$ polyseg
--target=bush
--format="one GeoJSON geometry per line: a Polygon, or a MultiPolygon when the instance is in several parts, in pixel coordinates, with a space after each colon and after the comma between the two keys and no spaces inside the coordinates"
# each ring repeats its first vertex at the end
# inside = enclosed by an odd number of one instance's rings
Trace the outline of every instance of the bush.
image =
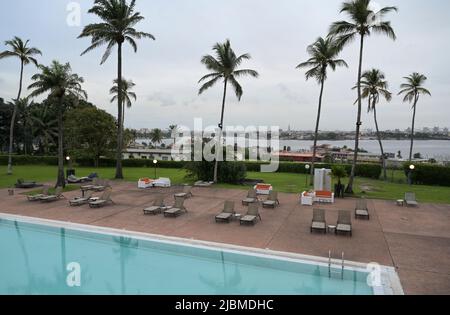
{"type": "MultiPolygon", "coordinates": [[[[429,185],[450,186],[450,167],[441,166],[425,164],[419,164],[415,165],[415,169],[412,171],[411,176],[412,181],[414,184],[429,185]]],[[[408,176],[410,163],[404,165],[405,176],[408,176]]]]}
{"type": "MultiPolygon", "coordinates": [[[[57,157],[45,156],[25,156],[13,155],[13,165],[49,165],[54,166],[58,164],[58,160],[57,157]]],[[[0,164],[3,165],[7,165],[8,163],[8,156],[6,155],[0,155],[0,164]]]]}
{"type": "MultiPolygon", "coordinates": [[[[235,184],[241,183],[245,180],[246,176],[246,165],[242,162],[220,162],[218,169],[218,181],[222,183],[226,183],[235,184]]],[[[202,162],[188,162],[185,166],[185,168],[188,172],[188,176],[195,179],[205,181],[212,181],[214,174],[214,162],[200,161],[202,162]]]]}

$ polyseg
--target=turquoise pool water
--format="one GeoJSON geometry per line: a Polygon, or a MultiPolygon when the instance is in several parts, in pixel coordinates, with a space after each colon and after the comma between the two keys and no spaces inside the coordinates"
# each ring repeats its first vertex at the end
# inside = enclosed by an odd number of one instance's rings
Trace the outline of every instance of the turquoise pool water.
{"type": "Polygon", "coordinates": [[[340,276],[329,278],[327,266],[313,265],[294,261],[197,246],[185,245],[179,243],[125,237],[81,231],[0,219],[0,294],[128,294],[209,295],[213,294],[236,295],[240,294],[257,295],[340,294],[359,294],[370,295],[374,292],[366,283],[367,273],[346,270],[343,281],[340,276]],[[73,269],[67,270],[71,263],[76,263],[79,268],[80,283],[67,282],[67,278],[73,279],[73,269]]]}

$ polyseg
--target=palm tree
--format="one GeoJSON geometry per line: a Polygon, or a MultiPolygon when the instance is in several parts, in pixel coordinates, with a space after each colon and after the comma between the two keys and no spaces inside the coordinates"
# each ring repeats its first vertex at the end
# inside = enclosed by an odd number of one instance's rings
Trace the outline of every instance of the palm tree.
{"type": "MultiPolygon", "coordinates": [[[[145,18],[139,12],[135,12],[135,0],[131,0],[130,4],[125,0],[95,0],[94,5],[88,12],[96,15],[104,22],[87,25],[78,38],[91,37],[91,46],[86,49],[81,55],[83,55],[90,51],[103,45],[107,45],[106,51],[103,56],[101,63],[102,64],[107,60],[111,53],[114,46],[117,45],[118,53],[118,59],[117,80],[118,90],[122,90],[122,47],[125,42],[129,43],[137,53],[137,45],[136,40],[144,38],[149,38],[155,40],[154,36],[148,33],[138,31],[133,27],[145,18]]],[[[118,94],[117,100],[118,104],[118,117],[117,150],[116,175],[116,179],[123,179],[122,160],[123,138],[122,115],[122,109],[123,103],[121,94],[118,94]]]]}
{"type": "Polygon", "coordinates": [[[151,141],[155,144],[157,144],[161,143],[163,138],[163,134],[161,129],[156,128],[151,131],[150,136],[151,141]]]}
{"type": "Polygon", "coordinates": [[[373,112],[374,116],[374,120],[376,128],[378,141],[380,146],[384,180],[387,180],[387,174],[385,156],[380,132],[377,117],[377,111],[376,107],[380,99],[380,95],[384,97],[386,101],[390,102],[392,98],[392,93],[388,91],[388,84],[385,79],[385,75],[380,70],[376,69],[372,69],[363,73],[361,82],[362,94],[363,99],[368,98],[368,113],[373,112]]]}
{"type": "MultiPolygon", "coordinates": [[[[215,85],[218,82],[222,80],[224,84],[223,97],[222,103],[221,118],[219,126],[219,145],[221,145],[221,141],[223,129],[224,115],[228,83],[232,86],[239,101],[241,100],[243,94],[243,90],[237,79],[244,76],[249,75],[252,77],[256,78],[260,75],[256,71],[249,69],[237,69],[243,61],[251,59],[250,54],[244,54],[238,57],[236,55],[232,48],[229,39],[224,44],[216,43],[213,47],[216,57],[209,55],[204,56],[201,61],[210,72],[210,73],[201,78],[198,83],[208,80],[207,82],[202,85],[199,91],[199,95],[215,85]]],[[[221,150],[217,148],[214,172],[214,182],[217,183],[218,179],[218,162],[221,150]]]]}
{"type": "Polygon", "coordinates": [[[173,138],[174,140],[174,144],[175,146],[177,136],[176,134],[178,131],[178,126],[176,125],[170,125],[168,129],[169,129],[170,134],[173,138]]]}
{"type": "Polygon", "coordinates": [[[343,21],[339,21],[332,24],[330,28],[330,36],[337,36],[338,45],[342,48],[349,44],[359,36],[360,41],[359,54],[359,62],[357,82],[358,102],[358,107],[356,128],[354,157],[349,181],[346,193],[353,193],[353,187],[358,156],[359,148],[360,129],[362,124],[361,120],[362,110],[361,85],[362,68],[363,64],[364,40],[373,33],[378,33],[383,34],[395,40],[396,36],[390,22],[381,20],[388,12],[397,11],[397,7],[384,7],[377,12],[371,9],[371,0],[352,0],[343,3],[340,13],[346,13],[350,18],[351,22],[343,21]]]}
{"type": "Polygon", "coordinates": [[[403,101],[406,102],[413,103],[413,114],[411,136],[411,142],[409,160],[411,162],[413,157],[413,153],[415,122],[417,106],[418,100],[419,102],[420,95],[427,95],[431,96],[430,91],[423,87],[424,84],[427,78],[424,74],[414,73],[409,76],[403,78],[407,81],[401,85],[401,90],[399,93],[399,95],[405,94],[403,101]]]}
{"type": "Polygon", "coordinates": [[[306,79],[314,78],[321,87],[320,91],[318,111],[316,123],[313,151],[311,170],[311,179],[313,180],[317,147],[319,129],[322,105],[322,100],[325,80],[327,79],[327,70],[329,66],[334,72],[338,66],[343,66],[348,67],[347,63],[341,59],[337,59],[339,52],[339,50],[333,37],[329,37],[325,39],[319,37],[314,44],[308,46],[307,51],[311,58],[307,61],[298,65],[296,69],[310,68],[306,73],[306,79]]]}
{"type": "MultiPolygon", "coordinates": [[[[29,40],[24,42],[20,37],[15,37],[11,40],[5,41],[5,45],[10,47],[12,49],[4,51],[0,53],[0,59],[11,57],[19,58],[21,63],[20,71],[19,88],[18,94],[16,100],[17,101],[21,98],[23,79],[24,66],[32,63],[38,68],[38,63],[34,56],[38,55],[42,55],[41,51],[36,48],[32,47],[28,47],[29,40]]],[[[14,129],[15,121],[17,114],[17,106],[14,106],[13,113],[10,124],[9,150],[8,161],[8,165],[7,174],[12,176],[12,155],[13,147],[14,129]]]]}
{"type": "Polygon", "coordinates": [[[87,95],[80,85],[84,82],[83,78],[73,73],[69,63],[62,64],[54,60],[49,67],[45,66],[40,66],[41,72],[36,74],[32,77],[33,82],[28,88],[33,90],[29,97],[35,97],[43,94],[49,92],[49,99],[55,102],[57,108],[58,130],[58,166],[57,187],[65,187],[64,164],[63,137],[63,109],[66,97],[67,98],[73,97],[79,99],[87,99],[87,95]]]}
{"type": "MultiPolygon", "coordinates": [[[[132,104],[132,98],[135,102],[137,98],[137,97],[135,93],[130,90],[135,87],[135,83],[131,80],[126,80],[124,77],[122,80],[122,93],[121,97],[123,102],[122,109],[122,128],[124,128],[125,114],[125,104],[127,108],[131,108],[132,104]]],[[[111,100],[111,103],[115,102],[119,97],[119,92],[118,81],[116,78],[114,81],[114,85],[110,90],[110,95],[114,95],[111,100]]]]}
{"type": "Polygon", "coordinates": [[[46,105],[42,105],[32,109],[30,115],[31,115],[32,125],[32,129],[33,137],[38,140],[39,146],[39,150],[46,155],[50,154],[49,153],[49,146],[56,143],[55,139],[58,137],[58,120],[53,113],[50,108],[46,105]]]}

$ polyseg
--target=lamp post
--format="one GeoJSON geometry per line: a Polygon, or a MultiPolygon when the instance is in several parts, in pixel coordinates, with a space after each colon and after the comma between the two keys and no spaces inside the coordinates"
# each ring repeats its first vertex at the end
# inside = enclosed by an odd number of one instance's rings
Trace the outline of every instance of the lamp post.
{"type": "Polygon", "coordinates": [[[306,187],[309,187],[308,182],[309,184],[309,171],[311,167],[308,163],[307,165],[306,163],[305,168],[307,172],[306,177],[306,187]]]}
{"type": "Polygon", "coordinates": [[[70,156],[66,156],[67,166],[67,171],[66,176],[69,177],[69,174],[71,170],[71,158],[70,156]]]}
{"type": "Polygon", "coordinates": [[[408,181],[409,185],[412,185],[412,173],[415,169],[415,167],[412,163],[409,167],[408,177],[408,181]]]}
{"type": "Polygon", "coordinates": [[[155,175],[155,180],[157,176],[157,165],[158,161],[155,159],[153,160],[155,175]]]}

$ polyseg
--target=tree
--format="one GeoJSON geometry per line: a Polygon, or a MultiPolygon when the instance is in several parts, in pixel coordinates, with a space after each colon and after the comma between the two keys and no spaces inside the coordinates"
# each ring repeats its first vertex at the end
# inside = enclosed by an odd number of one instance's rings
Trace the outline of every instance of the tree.
{"type": "MultiPolygon", "coordinates": [[[[243,94],[243,90],[237,79],[246,75],[256,78],[260,75],[255,70],[247,69],[238,70],[238,68],[243,61],[251,59],[250,54],[244,54],[237,57],[231,46],[230,40],[226,40],[225,44],[217,43],[212,47],[216,56],[207,55],[202,58],[201,63],[204,64],[210,73],[201,78],[198,83],[201,83],[207,80],[207,82],[202,85],[199,91],[199,95],[203,93],[207,90],[212,87],[218,82],[222,80],[224,85],[221,115],[221,118],[219,126],[219,140],[218,145],[221,146],[221,142],[223,129],[224,115],[228,83],[232,86],[239,101],[241,100],[243,94]]],[[[218,179],[218,165],[219,155],[221,150],[216,150],[216,157],[214,171],[214,182],[217,183],[218,179]]]]}
{"type": "Polygon", "coordinates": [[[360,130],[362,124],[361,120],[362,112],[361,83],[362,69],[363,61],[364,43],[365,37],[371,36],[372,32],[376,33],[383,34],[395,40],[396,36],[390,22],[381,20],[388,12],[397,11],[397,7],[384,7],[377,12],[371,9],[371,0],[352,0],[343,3],[340,13],[345,13],[349,16],[351,21],[339,21],[332,24],[330,28],[330,35],[337,37],[338,46],[343,48],[354,40],[359,36],[360,41],[359,54],[359,62],[357,82],[358,102],[357,120],[356,124],[355,145],[354,155],[350,177],[347,189],[347,193],[353,193],[353,187],[357,162],[358,158],[360,130]]]}
{"type": "Polygon", "coordinates": [[[311,180],[313,180],[317,147],[319,128],[322,106],[322,100],[324,88],[324,84],[327,78],[327,70],[329,66],[334,72],[338,66],[343,66],[348,67],[347,63],[341,59],[336,59],[339,53],[339,49],[333,37],[329,37],[325,39],[319,37],[314,44],[308,46],[307,51],[311,58],[307,61],[298,65],[296,69],[309,68],[305,75],[307,80],[314,78],[320,86],[320,90],[318,110],[316,122],[311,171],[311,180]]]}
{"type": "MultiPolygon", "coordinates": [[[[121,97],[123,102],[122,109],[122,128],[124,128],[125,114],[125,104],[127,108],[131,108],[132,104],[132,98],[135,102],[137,98],[137,97],[135,93],[130,90],[135,87],[135,83],[131,80],[127,80],[123,77],[121,86],[122,90],[121,97]]],[[[110,90],[110,95],[114,95],[111,100],[111,103],[116,102],[119,97],[119,90],[118,81],[116,78],[114,81],[114,85],[110,90]]]]}
{"type": "Polygon", "coordinates": [[[380,70],[376,69],[372,69],[363,73],[361,82],[362,94],[363,99],[368,99],[368,113],[373,112],[374,116],[374,120],[376,128],[377,136],[380,147],[381,153],[381,157],[383,169],[383,177],[385,181],[387,180],[386,159],[383,146],[380,132],[377,117],[377,105],[380,99],[380,95],[384,97],[386,101],[390,102],[392,98],[392,93],[388,91],[388,84],[385,79],[385,75],[380,70]]]}
{"type": "MultiPolygon", "coordinates": [[[[148,33],[138,31],[133,27],[138,23],[145,19],[140,13],[135,11],[135,0],[131,0],[129,4],[127,0],[95,0],[94,6],[87,12],[98,16],[103,22],[92,24],[86,26],[78,38],[91,37],[91,46],[86,49],[82,54],[83,55],[103,45],[108,45],[101,61],[101,65],[109,58],[113,48],[117,45],[118,60],[117,73],[117,80],[118,90],[122,90],[122,47],[125,42],[129,43],[137,53],[137,45],[136,40],[144,38],[149,38],[155,40],[154,36],[148,33]]],[[[123,102],[121,93],[119,93],[117,98],[118,110],[118,120],[117,145],[116,179],[123,179],[122,161],[123,139],[122,115],[122,110],[123,102]]]]}
{"type": "Polygon", "coordinates": [[[423,87],[423,86],[427,79],[425,75],[417,73],[414,73],[409,76],[404,78],[406,81],[406,83],[401,84],[401,90],[398,95],[404,95],[403,102],[413,103],[412,110],[413,108],[413,113],[411,133],[411,141],[409,159],[411,163],[413,156],[415,121],[417,109],[417,104],[419,100],[421,95],[427,95],[431,96],[430,91],[423,87]]]}
{"type": "Polygon", "coordinates": [[[114,148],[116,132],[115,128],[116,124],[115,118],[106,112],[95,107],[79,107],[66,112],[65,123],[65,141],[68,152],[73,156],[95,160],[94,161],[96,168],[99,164],[99,159],[102,155],[106,155],[114,148]]]}
{"type": "Polygon", "coordinates": [[[87,93],[83,90],[81,85],[84,81],[83,78],[73,73],[69,63],[62,64],[54,60],[50,66],[40,66],[41,72],[33,75],[32,79],[34,82],[28,88],[32,90],[30,97],[35,97],[49,92],[49,99],[57,108],[58,132],[58,166],[57,187],[65,187],[64,164],[63,130],[63,117],[65,102],[71,97],[75,97],[78,99],[87,99],[87,93]]]}
{"type": "Polygon", "coordinates": [[[156,144],[160,144],[162,141],[163,137],[163,133],[161,129],[155,128],[157,129],[153,129],[150,134],[150,138],[152,142],[152,143],[156,144]]]}
{"type": "Polygon", "coordinates": [[[50,151],[50,146],[54,147],[57,143],[58,131],[58,121],[57,116],[53,107],[48,103],[48,102],[44,102],[40,104],[37,104],[30,109],[30,113],[32,121],[32,129],[33,137],[37,142],[39,146],[39,153],[49,155],[50,151]]]}
{"type": "MultiPolygon", "coordinates": [[[[5,45],[10,47],[10,50],[7,50],[0,53],[0,59],[11,57],[19,58],[21,63],[20,70],[19,89],[17,97],[13,104],[21,98],[23,79],[24,66],[32,63],[38,68],[38,62],[34,56],[38,55],[42,55],[41,51],[36,48],[32,47],[28,47],[29,40],[25,41],[18,37],[14,37],[13,39],[5,42],[5,45]]],[[[13,149],[14,133],[14,129],[15,121],[17,113],[17,108],[18,107],[14,106],[13,112],[10,123],[9,149],[7,174],[12,176],[12,157],[13,149]]]]}

